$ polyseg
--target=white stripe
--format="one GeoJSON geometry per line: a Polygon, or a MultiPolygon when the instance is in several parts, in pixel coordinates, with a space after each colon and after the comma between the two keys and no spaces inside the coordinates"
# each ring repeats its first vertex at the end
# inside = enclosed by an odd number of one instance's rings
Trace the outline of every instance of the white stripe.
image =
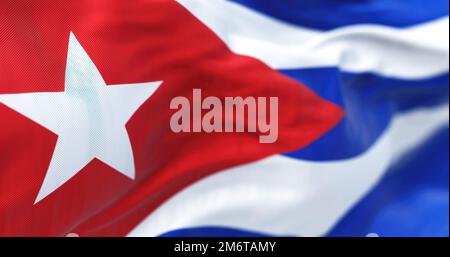
{"type": "Polygon", "coordinates": [[[311,68],[337,66],[346,71],[353,72],[374,72],[381,75],[406,79],[414,79],[428,77],[448,72],[449,66],[449,22],[447,17],[424,24],[404,29],[400,29],[376,25],[361,25],[349,26],[326,32],[320,32],[287,24],[228,1],[218,0],[177,0],[181,4],[219,36],[233,52],[257,58],[276,69],[311,68]]]}
{"type": "Polygon", "coordinates": [[[279,235],[292,235],[313,236],[324,235],[345,214],[347,210],[363,197],[379,180],[388,167],[399,157],[428,138],[438,129],[448,125],[450,108],[446,105],[434,108],[418,110],[396,116],[379,140],[365,153],[353,159],[330,162],[321,162],[301,161],[281,156],[274,156],[257,162],[227,170],[208,177],[190,186],[167,201],[137,226],[128,236],[156,236],[175,229],[202,226],[224,226],[279,235]]]}

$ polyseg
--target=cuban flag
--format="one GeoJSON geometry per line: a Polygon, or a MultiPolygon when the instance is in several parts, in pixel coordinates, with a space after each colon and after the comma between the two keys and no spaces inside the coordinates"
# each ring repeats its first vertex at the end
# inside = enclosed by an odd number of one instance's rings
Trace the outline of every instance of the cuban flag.
{"type": "Polygon", "coordinates": [[[0,1],[0,236],[377,236],[449,236],[449,37],[448,0],[370,0],[364,1],[334,0],[145,0],[11,1],[0,1]],[[261,144],[256,133],[175,133],[169,126],[174,110],[169,107],[171,100],[180,95],[192,100],[193,89],[201,89],[204,96],[229,97],[278,97],[278,138],[274,143],[261,144]]]}

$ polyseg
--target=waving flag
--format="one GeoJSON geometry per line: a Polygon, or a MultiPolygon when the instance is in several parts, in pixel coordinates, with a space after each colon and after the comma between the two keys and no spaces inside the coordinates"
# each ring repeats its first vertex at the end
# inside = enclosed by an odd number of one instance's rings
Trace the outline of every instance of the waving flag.
{"type": "Polygon", "coordinates": [[[0,5],[0,210],[0,236],[62,236],[75,233],[80,236],[237,236],[256,235],[317,236],[365,236],[372,233],[382,236],[448,236],[448,68],[448,1],[355,1],[151,0],[129,1],[101,0],[64,2],[44,1],[3,1],[0,5]],[[204,97],[276,97],[278,101],[278,138],[274,143],[262,144],[256,133],[212,133],[201,131],[194,133],[175,133],[169,125],[175,111],[170,107],[172,99],[182,96],[195,102],[195,89],[200,89],[204,97]]]}

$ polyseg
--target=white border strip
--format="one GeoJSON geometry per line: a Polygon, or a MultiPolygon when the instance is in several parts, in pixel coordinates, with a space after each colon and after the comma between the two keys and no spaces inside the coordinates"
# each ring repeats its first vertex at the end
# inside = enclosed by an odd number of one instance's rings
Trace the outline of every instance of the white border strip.
{"type": "Polygon", "coordinates": [[[317,236],[326,234],[343,215],[377,183],[389,166],[399,157],[428,139],[437,130],[449,124],[449,105],[418,110],[396,116],[389,127],[375,144],[365,153],[352,159],[330,162],[321,162],[301,161],[281,156],[276,156],[218,173],[203,179],[183,190],[167,201],[137,226],[128,236],[156,236],[175,229],[204,226],[224,226],[279,235],[317,236]]]}
{"type": "Polygon", "coordinates": [[[273,68],[278,69],[309,68],[336,66],[346,71],[353,72],[373,72],[381,75],[406,79],[415,79],[428,77],[448,72],[449,66],[449,21],[447,17],[424,24],[403,29],[377,25],[359,25],[349,26],[326,32],[321,32],[287,24],[228,1],[218,0],[176,0],[213,31],[225,42],[232,51],[257,58],[273,68]]]}

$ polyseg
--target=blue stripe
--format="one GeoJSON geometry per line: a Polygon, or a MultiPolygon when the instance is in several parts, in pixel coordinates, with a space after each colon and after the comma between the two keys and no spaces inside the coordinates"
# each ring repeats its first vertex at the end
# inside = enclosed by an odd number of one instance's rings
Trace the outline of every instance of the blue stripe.
{"type": "Polygon", "coordinates": [[[431,78],[419,80],[403,80],[385,77],[370,73],[359,74],[343,72],[336,68],[318,68],[311,69],[285,70],[281,71],[286,75],[305,84],[319,95],[324,98],[341,106],[346,112],[345,118],[332,130],[306,148],[286,154],[288,156],[295,158],[319,161],[324,161],[350,158],[361,154],[373,144],[385,129],[395,113],[404,111],[419,107],[440,104],[448,101],[449,91],[449,73],[431,78]]]}
{"type": "MultiPolygon", "coordinates": [[[[449,236],[449,162],[448,158],[449,152],[449,127],[443,129],[421,146],[414,151],[405,156],[390,168],[380,183],[341,220],[327,236],[366,236],[371,233],[375,233],[382,237],[387,236],[449,236]]],[[[217,227],[198,227],[187,229],[182,229],[169,232],[163,235],[180,237],[187,236],[201,237],[210,236],[238,237],[255,236],[268,236],[268,235],[231,228],[217,227]]]]}
{"type": "Polygon", "coordinates": [[[160,237],[267,237],[270,235],[248,231],[230,228],[222,227],[216,227],[213,226],[209,227],[200,227],[190,228],[175,230],[160,235],[160,237]]]}
{"type": "Polygon", "coordinates": [[[364,236],[370,233],[376,233],[381,236],[449,236],[449,143],[449,127],[438,132],[434,137],[421,147],[399,160],[396,165],[392,166],[376,188],[372,191],[344,217],[328,236],[364,236]]]}
{"type": "Polygon", "coordinates": [[[277,0],[231,0],[278,19],[298,25],[323,30],[329,30],[339,27],[364,23],[385,25],[396,27],[404,27],[418,24],[448,15],[448,0],[367,0],[363,1],[349,0],[277,0]]]}

